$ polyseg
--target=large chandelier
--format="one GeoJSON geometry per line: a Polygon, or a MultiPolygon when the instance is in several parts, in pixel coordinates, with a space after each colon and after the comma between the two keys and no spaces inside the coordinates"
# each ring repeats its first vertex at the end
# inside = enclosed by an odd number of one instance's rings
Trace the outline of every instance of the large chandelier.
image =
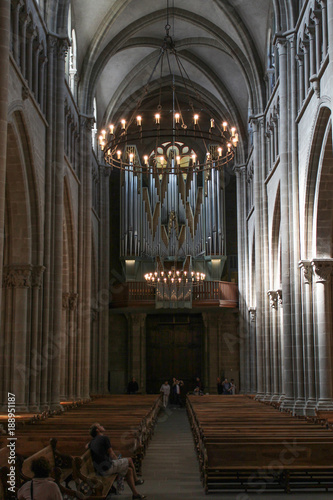
{"type": "Polygon", "coordinates": [[[194,86],[176,49],[172,38],[169,33],[171,27],[167,17],[166,32],[157,60],[134,110],[130,116],[110,124],[107,129],[101,131],[99,141],[106,165],[125,171],[138,173],[173,174],[207,171],[214,169],[220,169],[234,158],[238,140],[238,135],[235,127],[230,127],[227,122],[213,118],[203,103],[203,99],[194,86]],[[151,90],[154,74],[159,74],[160,81],[158,104],[154,112],[147,111],[147,107],[157,96],[155,84],[155,93],[151,90]],[[168,107],[164,110],[161,103],[162,85],[167,80],[170,93],[167,100],[168,107]],[[181,145],[191,143],[196,145],[200,142],[200,154],[196,154],[192,148],[191,153],[181,145]],[[172,144],[166,153],[163,149],[163,144],[172,144]],[[176,93],[176,72],[180,90],[176,93]],[[145,145],[151,149],[145,151],[145,145]]]}
{"type": "Polygon", "coordinates": [[[186,285],[191,285],[192,287],[201,285],[205,279],[205,274],[203,273],[191,271],[190,273],[185,270],[176,270],[174,266],[172,269],[167,272],[163,271],[157,271],[145,274],[144,277],[147,284],[151,286],[155,287],[159,284],[165,285],[169,287],[174,286],[178,287],[186,285]]]}

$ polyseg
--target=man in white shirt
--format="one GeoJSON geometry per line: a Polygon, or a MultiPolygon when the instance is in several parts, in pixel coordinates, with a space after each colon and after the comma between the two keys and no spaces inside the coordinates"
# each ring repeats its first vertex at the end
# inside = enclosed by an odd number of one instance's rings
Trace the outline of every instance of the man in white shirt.
{"type": "Polygon", "coordinates": [[[166,380],[162,385],[160,389],[160,391],[163,395],[163,405],[165,409],[167,407],[170,393],[170,386],[168,382],[168,380],[166,380]]]}

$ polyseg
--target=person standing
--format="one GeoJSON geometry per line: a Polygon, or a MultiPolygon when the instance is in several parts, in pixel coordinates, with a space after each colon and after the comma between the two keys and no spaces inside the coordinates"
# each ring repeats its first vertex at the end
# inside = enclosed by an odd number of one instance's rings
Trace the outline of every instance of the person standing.
{"type": "Polygon", "coordinates": [[[235,395],[236,393],[236,386],[234,382],[234,379],[231,379],[229,392],[230,392],[231,395],[235,395]]]}
{"type": "Polygon", "coordinates": [[[127,394],[137,394],[139,387],[137,382],[134,376],[131,380],[128,384],[127,389],[127,394]]]}
{"type": "Polygon", "coordinates": [[[184,384],[182,380],[177,380],[174,376],[173,381],[173,385],[172,387],[174,400],[174,404],[178,404],[181,408],[183,406],[180,395],[181,393],[181,389],[180,389],[184,384]]]}
{"type": "Polygon", "coordinates": [[[163,395],[163,405],[165,409],[167,407],[170,393],[170,386],[168,382],[168,380],[166,380],[161,386],[160,391],[163,395]]]}
{"type": "Polygon", "coordinates": [[[220,396],[223,392],[223,388],[222,383],[220,377],[217,377],[217,392],[220,396]]]}
{"type": "Polygon", "coordinates": [[[223,391],[222,392],[223,395],[230,395],[230,391],[229,390],[231,386],[230,381],[229,383],[226,377],[222,384],[223,391]]]}

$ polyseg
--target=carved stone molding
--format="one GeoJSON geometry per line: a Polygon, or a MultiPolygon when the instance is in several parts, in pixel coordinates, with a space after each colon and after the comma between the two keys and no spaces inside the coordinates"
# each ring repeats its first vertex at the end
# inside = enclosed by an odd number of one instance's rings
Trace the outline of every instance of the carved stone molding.
{"type": "Polygon", "coordinates": [[[311,284],[312,282],[312,270],[311,261],[309,260],[300,260],[299,263],[299,268],[303,271],[304,283],[307,284],[311,284]]]}
{"type": "Polygon", "coordinates": [[[29,264],[25,265],[9,265],[4,267],[3,278],[3,288],[31,288],[31,275],[33,266],[29,264]]]}
{"type": "Polygon", "coordinates": [[[77,306],[78,297],[78,293],[73,292],[71,293],[70,293],[68,298],[69,308],[72,311],[76,310],[77,306]]]}
{"type": "Polygon", "coordinates": [[[277,298],[278,304],[281,308],[283,305],[282,290],[283,289],[278,289],[277,292],[277,298]]]}
{"type": "Polygon", "coordinates": [[[311,261],[311,265],[313,269],[316,284],[317,283],[324,283],[328,282],[331,278],[331,276],[333,268],[333,259],[314,259],[311,261]]]}
{"type": "Polygon", "coordinates": [[[57,42],[57,54],[59,59],[64,62],[66,58],[68,51],[69,47],[69,43],[67,39],[58,39],[57,42]]]}
{"type": "Polygon", "coordinates": [[[256,308],[254,307],[249,307],[248,309],[250,318],[250,322],[254,323],[255,321],[256,323],[256,308]]]}
{"type": "Polygon", "coordinates": [[[273,309],[277,309],[278,303],[278,292],[273,290],[269,290],[267,293],[268,296],[270,301],[270,307],[273,309]]]}
{"type": "Polygon", "coordinates": [[[69,309],[69,301],[70,293],[66,292],[63,292],[62,297],[62,308],[65,309],[69,309]]]}
{"type": "Polygon", "coordinates": [[[29,89],[27,85],[23,85],[22,88],[22,100],[24,101],[28,99],[29,97],[29,93],[30,95],[29,89]]]}
{"type": "Polygon", "coordinates": [[[43,274],[46,268],[43,266],[34,266],[32,270],[31,279],[31,286],[34,288],[38,288],[40,289],[42,285],[42,282],[43,274]]]}

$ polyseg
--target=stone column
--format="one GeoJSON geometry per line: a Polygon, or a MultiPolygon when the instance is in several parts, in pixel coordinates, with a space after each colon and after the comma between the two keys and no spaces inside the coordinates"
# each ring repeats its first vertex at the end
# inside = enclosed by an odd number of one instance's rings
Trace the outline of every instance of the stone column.
{"type": "Polygon", "coordinates": [[[134,314],[132,312],[129,316],[130,322],[129,327],[129,367],[129,376],[134,376],[138,382],[140,392],[145,393],[146,391],[146,329],[145,324],[147,315],[142,313],[134,314]]]}
{"type": "Polygon", "coordinates": [[[82,323],[82,352],[81,350],[82,370],[81,374],[82,380],[82,397],[87,400],[90,396],[90,346],[91,324],[91,278],[92,256],[92,160],[91,137],[91,132],[94,120],[90,117],[85,117],[83,123],[84,127],[83,134],[84,145],[82,162],[84,166],[83,175],[83,191],[84,195],[83,204],[83,243],[84,247],[83,256],[83,262],[82,297],[83,310],[82,323]]]}
{"type": "Polygon", "coordinates": [[[69,337],[68,346],[68,392],[67,396],[69,401],[73,401],[75,396],[75,388],[74,383],[76,360],[75,352],[76,322],[76,316],[77,306],[78,294],[74,292],[69,294],[68,302],[69,306],[69,318],[68,333],[69,337]]]}
{"type": "Polygon", "coordinates": [[[333,49],[333,7],[331,2],[329,2],[327,7],[327,0],[318,0],[322,8],[322,20],[323,52],[323,58],[325,58],[327,54],[328,50],[328,46],[330,45],[330,52],[332,55],[333,49]]]}
{"type": "Polygon", "coordinates": [[[29,405],[29,410],[34,412],[39,410],[39,400],[40,396],[39,391],[39,386],[41,379],[40,350],[41,344],[41,335],[40,331],[41,325],[40,319],[41,305],[41,291],[43,274],[45,270],[45,266],[35,266],[32,270],[31,282],[32,292],[32,302],[31,325],[31,335],[30,356],[31,360],[30,369],[30,382],[29,405]]]}
{"type": "Polygon", "coordinates": [[[28,16],[25,12],[25,14],[22,14],[21,24],[20,43],[20,61],[22,75],[25,79],[26,75],[26,33],[28,20],[28,16]]]}
{"type": "Polygon", "coordinates": [[[62,307],[62,287],[63,265],[63,216],[64,194],[64,90],[65,68],[65,60],[68,48],[67,40],[59,39],[57,50],[56,95],[56,111],[55,116],[56,120],[55,135],[55,160],[53,164],[54,178],[54,219],[53,236],[54,240],[53,251],[54,255],[53,268],[53,308],[54,312],[53,321],[53,338],[51,339],[52,355],[51,405],[51,408],[59,408],[60,402],[60,359],[61,345],[63,340],[62,335],[62,317],[61,313],[62,307]]]}
{"type": "Polygon", "coordinates": [[[277,38],[277,44],[279,55],[280,77],[280,122],[281,126],[280,135],[280,157],[281,193],[281,250],[282,272],[283,308],[283,362],[284,366],[283,379],[285,398],[282,404],[284,408],[292,408],[294,404],[293,345],[291,322],[292,322],[291,314],[290,265],[290,231],[289,208],[289,138],[288,130],[289,114],[288,86],[289,74],[287,64],[288,57],[287,48],[287,42],[285,38],[277,38]]]}
{"type": "MultiPolygon", "coordinates": [[[[0,52],[2,55],[1,61],[0,82],[0,262],[3,263],[4,233],[5,192],[6,167],[7,147],[7,129],[8,107],[8,89],[9,67],[10,35],[10,0],[2,0],[0,4],[0,52]]],[[[0,284],[2,281],[2,263],[0,266],[0,284]]],[[[0,346],[2,349],[2,342],[0,342],[0,346]]]]}
{"type": "Polygon", "coordinates": [[[303,53],[297,53],[296,59],[298,63],[298,79],[299,83],[298,96],[299,101],[298,103],[300,109],[304,99],[304,57],[303,53]]]}
{"type": "Polygon", "coordinates": [[[46,132],[45,183],[44,234],[44,262],[45,270],[44,275],[43,298],[42,340],[41,351],[41,356],[45,361],[41,369],[40,402],[42,411],[49,405],[49,398],[48,389],[49,385],[48,370],[48,365],[49,341],[50,326],[52,323],[52,318],[53,308],[51,304],[51,292],[52,286],[51,265],[52,263],[51,252],[52,200],[53,170],[52,165],[54,137],[54,87],[54,73],[55,51],[57,44],[57,39],[49,35],[47,40],[48,44],[47,48],[48,52],[47,79],[46,95],[47,99],[46,116],[49,125],[46,132]]]}
{"type": "Polygon", "coordinates": [[[67,394],[66,385],[68,381],[68,377],[67,370],[69,361],[67,357],[68,352],[67,345],[68,333],[67,329],[69,316],[69,292],[63,292],[62,297],[62,341],[60,347],[60,401],[67,401],[66,394],[67,394]]]}
{"type": "Polygon", "coordinates": [[[250,341],[250,393],[252,394],[256,393],[257,389],[256,365],[256,308],[251,307],[248,309],[249,315],[250,341]]]}
{"type": "Polygon", "coordinates": [[[311,263],[314,273],[314,279],[316,284],[315,289],[315,318],[317,330],[318,354],[319,378],[319,399],[316,408],[319,410],[329,410],[333,411],[332,362],[332,323],[331,300],[331,292],[330,288],[331,282],[331,276],[333,268],[333,259],[313,259],[311,263]]]}
{"type": "Polygon", "coordinates": [[[236,175],[237,191],[237,228],[238,250],[238,267],[239,300],[240,321],[239,324],[240,346],[240,392],[248,392],[248,385],[249,375],[246,369],[249,356],[247,349],[247,341],[248,337],[247,326],[246,288],[245,265],[246,265],[245,254],[245,247],[247,243],[245,238],[246,234],[245,227],[246,223],[244,205],[246,198],[246,192],[243,191],[244,183],[242,178],[246,169],[246,165],[242,165],[238,166],[234,166],[234,170],[236,175]]]}
{"type": "MultiPolygon", "coordinates": [[[[262,194],[261,193],[262,201],[262,259],[261,272],[263,276],[262,281],[263,290],[269,290],[269,247],[268,224],[268,206],[266,185],[264,181],[266,174],[266,153],[265,126],[264,120],[260,121],[261,147],[261,162],[262,180],[261,184],[262,194]]],[[[270,319],[269,308],[267,300],[263,300],[262,304],[263,324],[264,359],[265,357],[264,370],[264,381],[265,399],[270,401],[272,392],[271,385],[271,342],[270,319]]],[[[277,142],[278,138],[277,127],[278,123],[276,115],[273,117],[274,127],[274,133],[275,155],[277,154],[278,148],[277,142]]]]}
{"type": "MultiPolygon", "coordinates": [[[[109,297],[110,257],[110,177],[111,169],[106,167],[101,167],[99,172],[100,176],[100,218],[99,243],[100,258],[99,277],[100,289],[103,290],[103,294],[109,297]]],[[[104,301],[100,311],[99,334],[100,342],[103,347],[101,354],[100,365],[99,390],[105,394],[108,392],[108,368],[109,316],[109,299],[105,304],[104,301]]]]}
{"type": "Polygon", "coordinates": [[[9,308],[6,320],[11,326],[11,331],[9,336],[11,347],[10,358],[12,367],[10,377],[7,382],[8,391],[14,393],[16,397],[16,411],[24,412],[28,410],[28,399],[30,380],[30,368],[26,353],[30,350],[29,342],[28,317],[28,308],[29,294],[31,286],[31,276],[32,266],[29,264],[23,265],[10,265],[5,267],[3,285],[8,289],[9,308]]]}
{"type": "Polygon", "coordinates": [[[291,160],[290,195],[292,210],[292,217],[290,218],[291,230],[291,234],[290,238],[291,244],[291,282],[293,294],[293,308],[292,321],[295,334],[296,374],[297,383],[296,400],[294,408],[294,412],[298,414],[303,413],[305,404],[304,383],[304,350],[302,330],[301,289],[301,285],[298,264],[300,257],[300,234],[299,230],[300,226],[299,213],[299,187],[298,164],[298,132],[296,123],[297,111],[297,74],[296,51],[296,36],[295,34],[288,37],[290,49],[290,112],[291,148],[291,160]]]}
{"type": "Polygon", "coordinates": [[[253,137],[254,148],[253,152],[254,160],[254,177],[253,181],[254,185],[255,226],[255,257],[256,301],[256,326],[255,330],[256,334],[256,372],[257,398],[261,400],[264,396],[264,323],[263,313],[264,309],[263,304],[263,282],[262,263],[263,259],[262,238],[262,229],[263,225],[262,214],[262,167],[260,159],[261,148],[260,139],[260,120],[257,118],[252,119],[253,137]]]}
{"type": "Polygon", "coordinates": [[[315,363],[314,339],[313,316],[312,291],[312,271],[311,262],[308,260],[300,260],[299,266],[303,272],[303,292],[302,296],[303,314],[303,321],[305,352],[305,371],[306,377],[305,381],[306,385],[306,404],[304,410],[307,415],[315,415],[316,399],[315,363]]]}
{"type": "Polygon", "coordinates": [[[272,392],[271,401],[278,401],[280,397],[279,392],[279,349],[278,342],[277,319],[278,297],[278,292],[270,289],[267,293],[269,298],[270,308],[270,320],[271,342],[271,356],[269,360],[272,367],[272,392]]]}

